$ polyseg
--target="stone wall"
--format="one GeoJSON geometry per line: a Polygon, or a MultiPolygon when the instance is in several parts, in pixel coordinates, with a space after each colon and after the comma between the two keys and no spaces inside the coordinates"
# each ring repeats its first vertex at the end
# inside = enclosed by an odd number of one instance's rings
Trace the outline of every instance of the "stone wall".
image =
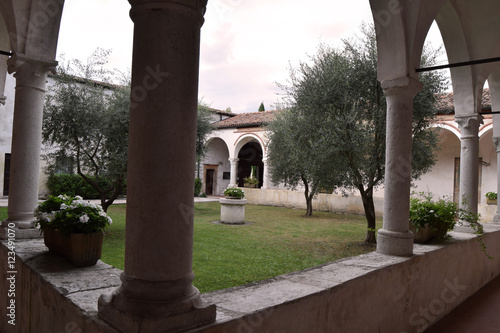
{"type": "MultiPolygon", "coordinates": [[[[249,204],[268,205],[291,208],[306,209],[306,203],[303,191],[295,191],[280,189],[261,189],[243,188],[245,193],[245,197],[249,202],[249,204]]],[[[358,194],[352,193],[347,197],[337,194],[331,194],[319,193],[313,201],[313,210],[334,212],[348,214],[364,215],[364,211],[361,198],[358,194]]],[[[486,223],[491,222],[496,212],[496,205],[486,205],[484,198],[482,203],[478,204],[478,211],[481,216],[481,222],[486,223]]],[[[382,197],[375,197],[374,200],[376,215],[380,217],[383,216],[383,203],[384,201],[382,197]]]]}
{"type": "Polygon", "coordinates": [[[75,333],[94,332],[98,333],[117,332],[97,318],[97,299],[103,292],[109,292],[120,284],[119,276],[121,271],[99,261],[97,265],[91,267],[77,268],[62,256],[50,253],[44,245],[42,239],[34,240],[20,240],[15,243],[15,269],[8,267],[8,263],[13,261],[5,242],[0,247],[0,262],[2,266],[0,273],[1,288],[0,293],[0,332],[10,333],[53,332],[75,333]]]}

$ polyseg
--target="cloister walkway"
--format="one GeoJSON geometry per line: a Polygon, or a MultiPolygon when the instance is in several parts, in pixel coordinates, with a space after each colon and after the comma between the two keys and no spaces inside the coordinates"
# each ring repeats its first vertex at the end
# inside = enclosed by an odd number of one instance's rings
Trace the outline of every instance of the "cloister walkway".
{"type": "Polygon", "coordinates": [[[496,333],[500,332],[500,277],[497,277],[487,284],[481,289],[457,307],[450,313],[441,320],[425,331],[425,333],[474,333],[478,332],[485,333],[496,333]]]}

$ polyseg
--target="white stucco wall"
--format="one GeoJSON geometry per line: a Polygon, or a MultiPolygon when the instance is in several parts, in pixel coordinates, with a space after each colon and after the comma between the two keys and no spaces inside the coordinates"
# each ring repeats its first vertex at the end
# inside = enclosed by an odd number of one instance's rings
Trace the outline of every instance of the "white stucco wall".
{"type": "Polygon", "coordinates": [[[7,97],[5,105],[0,105],[1,120],[0,123],[0,196],[3,196],[4,183],[5,159],[5,154],[11,153],[12,136],[13,116],[14,107],[15,89],[15,78],[11,75],[7,75],[6,78],[4,95],[7,97]]]}

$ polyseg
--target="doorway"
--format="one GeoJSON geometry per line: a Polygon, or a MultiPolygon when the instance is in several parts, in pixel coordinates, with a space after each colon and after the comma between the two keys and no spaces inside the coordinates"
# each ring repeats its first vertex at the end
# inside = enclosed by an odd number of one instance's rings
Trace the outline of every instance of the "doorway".
{"type": "Polygon", "coordinates": [[[217,193],[217,179],[218,165],[205,165],[204,168],[205,190],[205,194],[208,195],[216,195],[217,193]]]}

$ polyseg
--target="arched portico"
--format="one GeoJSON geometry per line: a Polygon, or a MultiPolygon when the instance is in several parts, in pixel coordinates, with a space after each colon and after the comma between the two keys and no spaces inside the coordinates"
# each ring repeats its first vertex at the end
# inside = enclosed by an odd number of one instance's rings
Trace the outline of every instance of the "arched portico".
{"type": "MultiPolygon", "coordinates": [[[[8,218],[2,224],[4,228],[0,228],[0,238],[7,226],[16,226],[18,238],[35,237],[39,235],[39,231],[32,229],[33,212],[38,202],[38,183],[40,164],[42,117],[46,85],[47,72],[55,70],[56,63],[55,58],[60,21],[62,13],[63,1],[45,1],[25,0],[23,1],[3,1],[0,6],[3,24],[0,24],[0,44],[4,50],[12,50],[12,56],[0,66],[0,74],[5,74],[5,68],[10,73],[15,73],[16,87],[10,168],[11,166],[8,213],[8,218]]],[[[3,95],[4,81],[0,86],[3,95]]]]}
{"type": "Polygon", "coordinates": [[[229,151],[227,145],[223,139],[215,137],[208,139],[207,143],[208,151],[203,161],[203,184],[204,192],[208,195],[222,195],[224,190],[228,187],[230,180],[229,176],[231,168],[229,158],[229,151]]]}
{"type": "Polygon", "coordinates": [[[258,179],[257,189],[263,187],[265,181],[264,177],[267,173],[266,169],[267,165],[264,163],[266,151],[262,138],[254,134],[245,134],[238,138],[235,144],[234,154],[237,164],[235,178],[231,180],[231,185],[242,187],[244,186],[244,178],[250,177],[252,173],[254,178],[258,179]]]}
{"type": "MultiPolygon", "coordinates": [[[[441,32],[450,63],[463,62],[498,57],[499,41],[498,28],[492,29],[485,17],[493,11],[500,10],[500,3],[493,1],[483,1],[479,4],[464,0],[418,1],[404,2],[388,0],[370,0],[377,33],[377,45],[379,61],[378,75],[387,96],[388,111],[384,217],[384,226],[379,232],[377,250],[386,254],[404,255],[412,255],[412,236],[407,233],[410,183],[408,169],[411,151],[408,141],[412,130],[406,125],[411,117],[411,102],[418,84],[412,84],[418,77],[416,70],[419,66],[423,42],[431,24],[435,19],[441,32]]],[[[482,90],[485,81],[494,68],[498,67],[498,63],[486,63],[481,65],[455,67],[451,69],[452,81],[455,97],[455,119],[459,126],[461,135],[460,198],[468,200],[464,207],[477,213],[479,138],[478,132],[482,119],[480,114],[482,90]]]]}

